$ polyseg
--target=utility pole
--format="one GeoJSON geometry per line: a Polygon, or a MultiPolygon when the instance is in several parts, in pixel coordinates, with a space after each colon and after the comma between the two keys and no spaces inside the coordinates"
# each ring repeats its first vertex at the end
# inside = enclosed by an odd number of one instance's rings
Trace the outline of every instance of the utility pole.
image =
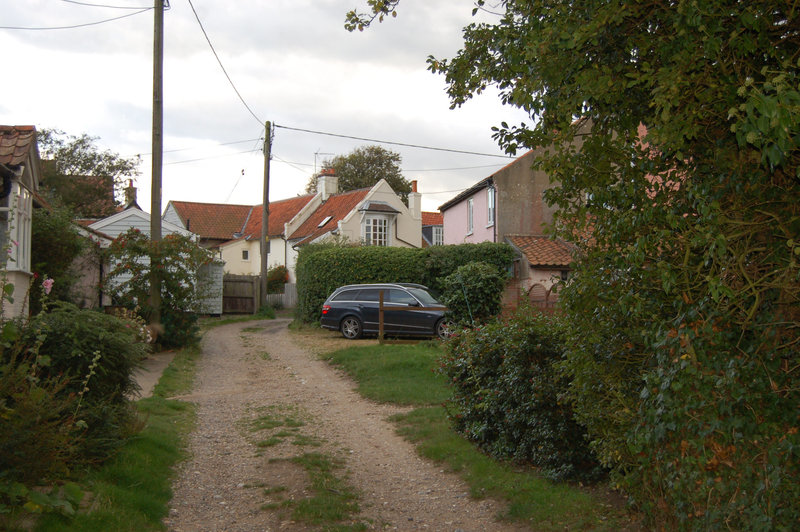
{"type": "MultiPolygon", "coordinates": [[[[153,54],[154,58],[153,83],[152,153],[151,207],[150,220],[150,237],[155,249],[161,239],[161,212],[163,139],[163,57],[164,5],[169,0],[154,0],[154,41],[153,54]]],[[[151,323],[160,324],[161,287],[160,258],[151,252],[150,263],[150,303],[152,310],[151,323]]]]}
{"type": "Polygon", "coordinates": [[[261,262],[260,281],[261,292],[260,303],[262,306],[266,305],[267,299],[267,281],[269,242],[269,194],[270,172],[270,165],[272,141],[272,126],[269,120],[265,124],[264,155],[264,172],[263,195],[262,222],[262,228],[260,242],[260,258],[261,262]]]}

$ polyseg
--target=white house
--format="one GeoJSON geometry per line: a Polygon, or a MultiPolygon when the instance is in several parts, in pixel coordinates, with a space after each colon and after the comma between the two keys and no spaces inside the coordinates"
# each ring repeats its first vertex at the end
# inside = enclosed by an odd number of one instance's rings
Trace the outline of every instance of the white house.
{"type": "Polygon", "coordinates": [[[36,131],[34,126],[0,126],[0,210],[0,261],[3,267],[4,282],[14,286],[13,301],[2,301],[2,316],[7,318],[25,316],[28,312],[28,289],[32,278],[31,267],[31,228],[34,197],[37,191],[41,174],[41,166],[36,139],[36,131]]]}

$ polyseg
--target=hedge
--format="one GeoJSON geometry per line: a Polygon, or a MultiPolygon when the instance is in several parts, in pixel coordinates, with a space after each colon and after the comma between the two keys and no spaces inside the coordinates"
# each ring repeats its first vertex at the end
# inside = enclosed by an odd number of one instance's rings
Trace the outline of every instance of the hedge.
{"type": "Polygon", "coordinates": [[[296,267],[298,298],[297,318],[309,322],[319,321],[321,306],[330,293],[340,286],[348,284],[390,282],[413,282],[425,285],[436,295],[443,290],[445,277],[455,271],[459,266],[480,261],[496,266],[500,270],[506,271],[511,265],[514,255],[513,249],[504,243],[487,243],[437,246],[422,249],[368,246],[311,245],[301,248],[296,267]]]}

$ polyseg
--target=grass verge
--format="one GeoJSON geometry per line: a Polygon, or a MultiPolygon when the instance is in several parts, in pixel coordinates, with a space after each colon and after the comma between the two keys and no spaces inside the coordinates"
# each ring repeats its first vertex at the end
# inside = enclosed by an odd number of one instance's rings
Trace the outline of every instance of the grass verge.
{"type": "Polygon", "coordinates": [[[136,406],[145,424],[143,430],[129,440],[115,457],[97,469],[88,472],[78,482],[87,494],[86,504],[71,521],[56,515],[43,515],[35,527],[36,531],[81,532],[163,530],[162,519],[168,514],[168,505],[172,495],[173,465],[186,458],[185,447],[187,437],[194,424],[194,407],[189,403],[168,399],[191,390],[196,364],[200,351],[198,346],[178,352],[155,388],[152,397],[137,401],[136,406]]]}
{"type": "Polygon", "coordinates": [[[452,430],[443,404],[450,396],[446,380],[435,371],[442,350],[436,342],[415,345],[379,345],[349,348],[324,355],[331,363],[340,366],[357,381],[360,394],[375,401],[416,406],[411,412],[394,417],[399,433],[417,445],[419,454],[460,474],[470,487],[471,495],[476,498],[489,497],[505,501],[508,506],[502,519],[525,523],[538,530],[621,530],[629,524],[623,510],[579,486],[553,483],[539,476],[535,470],[495,460],[480,452],[476,447],[452,430]]]}

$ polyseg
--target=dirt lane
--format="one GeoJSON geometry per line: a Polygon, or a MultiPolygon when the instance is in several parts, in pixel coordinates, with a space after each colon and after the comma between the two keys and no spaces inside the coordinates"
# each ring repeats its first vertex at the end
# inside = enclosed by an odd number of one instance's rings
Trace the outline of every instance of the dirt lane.
{"type": "Polygon", "coordinates": [[[289,460],[306,452],[324,453],[342,459],[349,483],[359,490],[360,519],[373,530],[491,531],[520,529],[494,519],[502,507],[490,500],[477,501],[467,497],[468,488],[459,478],[418,457],[413,446],[395,434],[395,427],[385,419],[402,409],[371,403],[355,393],[352,382],[306,349],[299,346],[287,329],[289,319],[226,325],[206,332],[194,393],[181,398],[197,404],[198,421],[190,443],[192,458],[181,466],[166,526],[172,531],[223,530],[228,531],[311,530],[315,527],[292,521],[288,511],[261,508],[291,499],[297,500],[308,496],[308,479],[304,469],[289,460]],[[249,432],[246,421],[265,415],[301,418],[305,423],[272,446],[262,440],[266,432],[249,432]]]}

